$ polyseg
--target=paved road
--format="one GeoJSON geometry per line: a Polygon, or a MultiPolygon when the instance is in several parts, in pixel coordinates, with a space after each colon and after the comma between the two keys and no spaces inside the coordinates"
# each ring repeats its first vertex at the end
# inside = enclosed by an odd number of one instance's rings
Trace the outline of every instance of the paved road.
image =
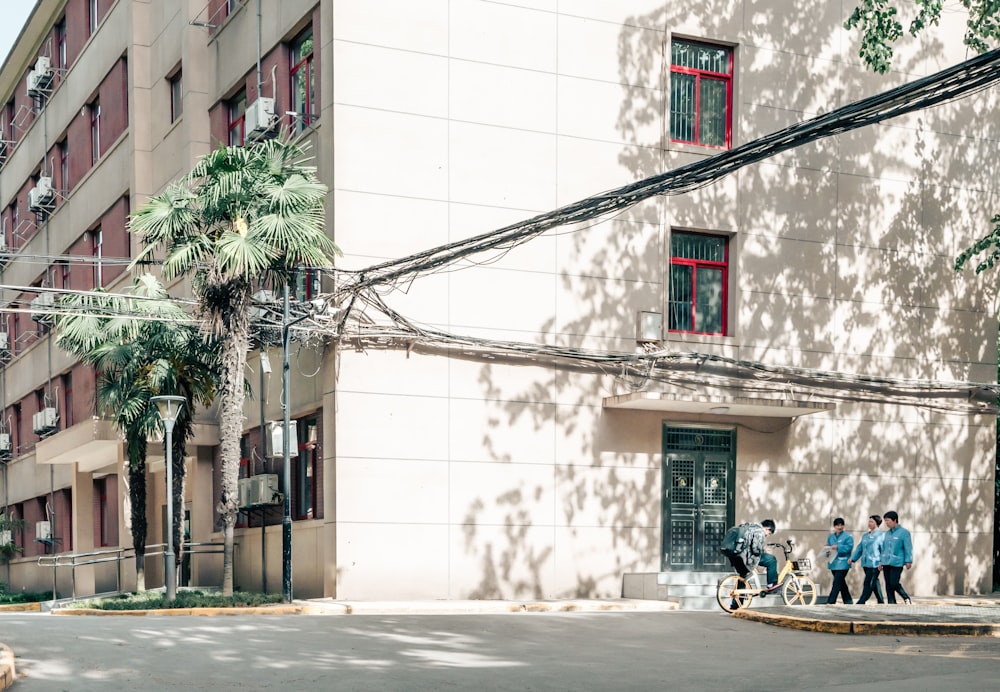
{"type": "Polygon", "coordinates": [[[863,637],[794,631],[736,619],[722,613],[677,611],[664,613],[538,613],[495,615],[328,615],[180,617],[67,617],[30,613],[0,613],[0,638],[15,650],[19,679],[12,692],[152,690],[390,690],[741,690],[849,689],[854,691],[992,690],[1000,664],[1000,638],[863,637]]]}

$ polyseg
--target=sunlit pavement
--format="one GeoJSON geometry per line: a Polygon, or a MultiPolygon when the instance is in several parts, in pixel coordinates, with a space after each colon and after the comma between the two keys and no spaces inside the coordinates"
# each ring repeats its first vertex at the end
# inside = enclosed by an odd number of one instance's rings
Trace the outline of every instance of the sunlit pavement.
{"type": "Polygon", "coordinates": [[[864,605],[820,604],[809,606],[790,606],[780,605],[756,607],[736,612],[732,616],[747,620],[799,630],[843,634],[931,636],[1000,636],[1000,593],[982,596],[914,598],[912,604],[885,604],[869,603],[864,605]]]}
{"type": "MultiPolygon", "coordinates": [[[[753,622],[799,630],[823,633],[863,635],[1000,637],[1000,593],[985,596],[915,598],[912,605],[842,605],[786,606],[756,598],[753,607],[734,613],[732,617],[753,622]]],[[[168,611],[104,611],[57,608],[49,613],[54,616],[121,615],[156,617],[182,616],[313,615],[363,616],[368,615],[485,615],[546,613],[561,614],[584,613],[663,613],[667,617],[679,607],[672,602],[629,599],[525,601],[472,600],[388,601],[340,601],[329,599],[316,599],[256,608],[223,608],[179,609],[168,611]]],[[[15,653],[0,642],[0,691],[15,681],[15,653]]],[[[0,609],[0,613],[37,610],[37,606],[0,609]]],[[[714,614],[726,617],[721,610],[714,614]]]]}

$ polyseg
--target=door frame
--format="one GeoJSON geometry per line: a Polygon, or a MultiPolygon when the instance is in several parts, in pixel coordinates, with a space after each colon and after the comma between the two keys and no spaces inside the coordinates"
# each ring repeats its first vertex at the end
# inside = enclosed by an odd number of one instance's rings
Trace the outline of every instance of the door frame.
{"type": "Polygon", "coordinates": [[[737,440],[735,425],[716,425],[663,421],[661,429],[661,516],[660,571],[713,571],[727,567],[724,558],[718,551],[723,536],[728,527],[733,525],[735,517],[735,485],[737,440]],[[679,514],[674,507],[671,460],[682,454],[695,457],[693,492],[693,501],[679,514]],[[713,463],[724,462],[725,504],[723,509],[715,502],[711,506],[722,511],[713,511],[707,514],[701,509],[706,491],[704,467],[707,455],[713,463]],[[689,567],[671,563],[672,542],[679,537],[673,533],[675,514],[681,515],[678,519],[683,534],[683,520],[689,520],[691,558],[689,567]],[[700,446],[698,430],[712,433],[718,439],[718,433],[729,433],[716,441],[721,443],[715,450],[708,446],[700,446]],[[668,435],[679,433],[694,433],[696,444],[682,445],[668,444],[668,435]]]}

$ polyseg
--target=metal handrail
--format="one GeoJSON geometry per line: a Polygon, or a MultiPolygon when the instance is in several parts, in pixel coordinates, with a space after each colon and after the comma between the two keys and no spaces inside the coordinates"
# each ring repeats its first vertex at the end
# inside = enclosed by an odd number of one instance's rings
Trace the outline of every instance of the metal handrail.
{"type": "MultiPolygon", "coordinates": [[[[134,559],[134,547],[120,547],[81,553],[49,555],[38,556],[37,564],[41,567],[50,567],[55,570],[59,567],[71,567],[72,600],[77,600],[75,572],[75,567],[117,561],[116,578],[116,593],[120,593],[122,583],[121,564],[123,560],[134,559]]],[[[220,554],[224,552],[224,544],[209,542],[183,543],[183,553],[191,555],[200,554],[220,554]]],[[[148,544],[144,551],[144,557],[163,555],[166,544],[148,544]]],[[[234,551],[238,544],[234,542],[234,551]]]]}
{"type": "MultiPolygon", "coordinates": [[[[120,592],[122,582],[121,565],[122,559],[134,559],[134,549],[130,546],[82,553],[62,554],[39,556],[37,563],[40,567],[52,567],[54,570],[61,566],[69,566],[71,569],[72,599],[76,601],[76,582],[75,573],[76,567],[113,561],[117,562],[116,577],[116,592],[120,592]],[[77,558],[97,558],[80,560],[77,558]]],[[[53,593],[53,599],[57,595],[53,593]]]]}

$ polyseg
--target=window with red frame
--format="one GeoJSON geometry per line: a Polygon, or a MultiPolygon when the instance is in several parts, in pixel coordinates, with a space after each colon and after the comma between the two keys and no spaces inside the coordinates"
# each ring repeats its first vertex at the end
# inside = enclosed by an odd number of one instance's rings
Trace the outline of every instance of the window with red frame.
{"type": "Polygon", "coordinates": [[[728,242],[726,237],[674,231],[671,235],[671,255],[669,308],[668,325],[670,331],[712,335],[725,335],[727,330],[728,242]]]}
{"type": "Polygon", "coordinates": [[[320,294],[320,275],[318,270],[314,269],[301,269],[296,272],[292,293],[297,301],[308,301],[320,294]]]}
{"type": "Polygon", "coordinates": [[[99,21],[99,15],[98,0],[89,0],[88,5],[88,35],[92,35],[96,31],[99,21]]]}
{"type": "Polygon", "coordinates": [[[91,252],[93,260],[93,279],[95,288],[99,288],[103,287],[103,233],[100,226],[90,231],[91,245],[91,252]]]}
{"type": "Polygon", "coordinates": [[[7,139],[12,147],[16,140],[15,109],[15,102],[12,100],[5,105],[5,119],[6,125],[5,132],[7,139]]]}
{"type": "Polygon", "coordinates": [[[58,143],[57,147],[58,151],[60,172],[59,187],[68,192],[70,188],[69,181],[69,152],[68,137],[58,143]]]}
{"type": "Polygon", "coordinates": [[[183,92],[182,73],[179,71],[168,79],[170,96],[171,118],[171,123],[175,122],[180,118],[183,113],[183,92]]]}
{"type": "MultiPolygon", "coordinates": [[[[250,457],[249,444],[249,436],[243,435],[240,441],[240,457],[238,475],[238,479],[244,479],[250,477],[252,470],[252,462],[250,457]]],[[[247,528],[249,525],[249,512],[242,509],[238,511],[235,528],[247,528]]]]}
{"type": "Polygon", "coordinates": [[[295,120],[295,129],[300,132],[318,119],[317,105],[315,101],[315,83],[313,41],[313,34],[311,28],[302,33],[292,41],[290,61],[291,110],[299,115],[295,120]]]}
{"type": "Polygon", "coordinates": [[[318,420],[314,418],[308,418],[297,421],[298,443],[298,455],[295,460],[296,467],[293,507],[295,518],[300,520],[318,518],[316,510],[316,486],[318,458],[318,420]]]}
{"type": "Polygon", "coordinates": [[[729,147],[731,142],[731,126],[733,59],[732,50],[725,47],[675,39],[671,43],[670,130],[670,136],[672,141],[722,148],[729,147]]]}
{"type": "Polygon", "coordinates": [[[105,547],[111,545],[109,541],[111,530],[110,532],[107,477],[93,480],[94,525],[94,547],[105,547]]]}
{"type": "Polygon", "coordinates": [[[92,164],[96,164],[100,158],[101,154],[101,140],[100,136],[101,122],[101,109],[99,100],[96,99],[88,105],[88,109],[90,120],[90,136],[91,142],[92,164]]]}
{"type": "Polygon", "coordinates": [[[63,429],[68,429],[74,425],[73,408],[73,398],[72,377],[72,373],[67,373],[62,376],[62,414],[61,416],[63,429]]]}
{"type": "Polygon", "coordinates": [[[246,91],[240,91],[237,95],[230,99],[227,106],[228,112],[228,142],[229,146],[240,146],[244,145],[245,135],[246,91]]]}
{"type": "Polygon", "coordinates": [[[56,48],[55,52],[56,58],[56,67],[61,70],[65,70],[68,67],[67,62],[66,27],[66,19],[64,16],[55,26],[55,38],[56,48]]]}

